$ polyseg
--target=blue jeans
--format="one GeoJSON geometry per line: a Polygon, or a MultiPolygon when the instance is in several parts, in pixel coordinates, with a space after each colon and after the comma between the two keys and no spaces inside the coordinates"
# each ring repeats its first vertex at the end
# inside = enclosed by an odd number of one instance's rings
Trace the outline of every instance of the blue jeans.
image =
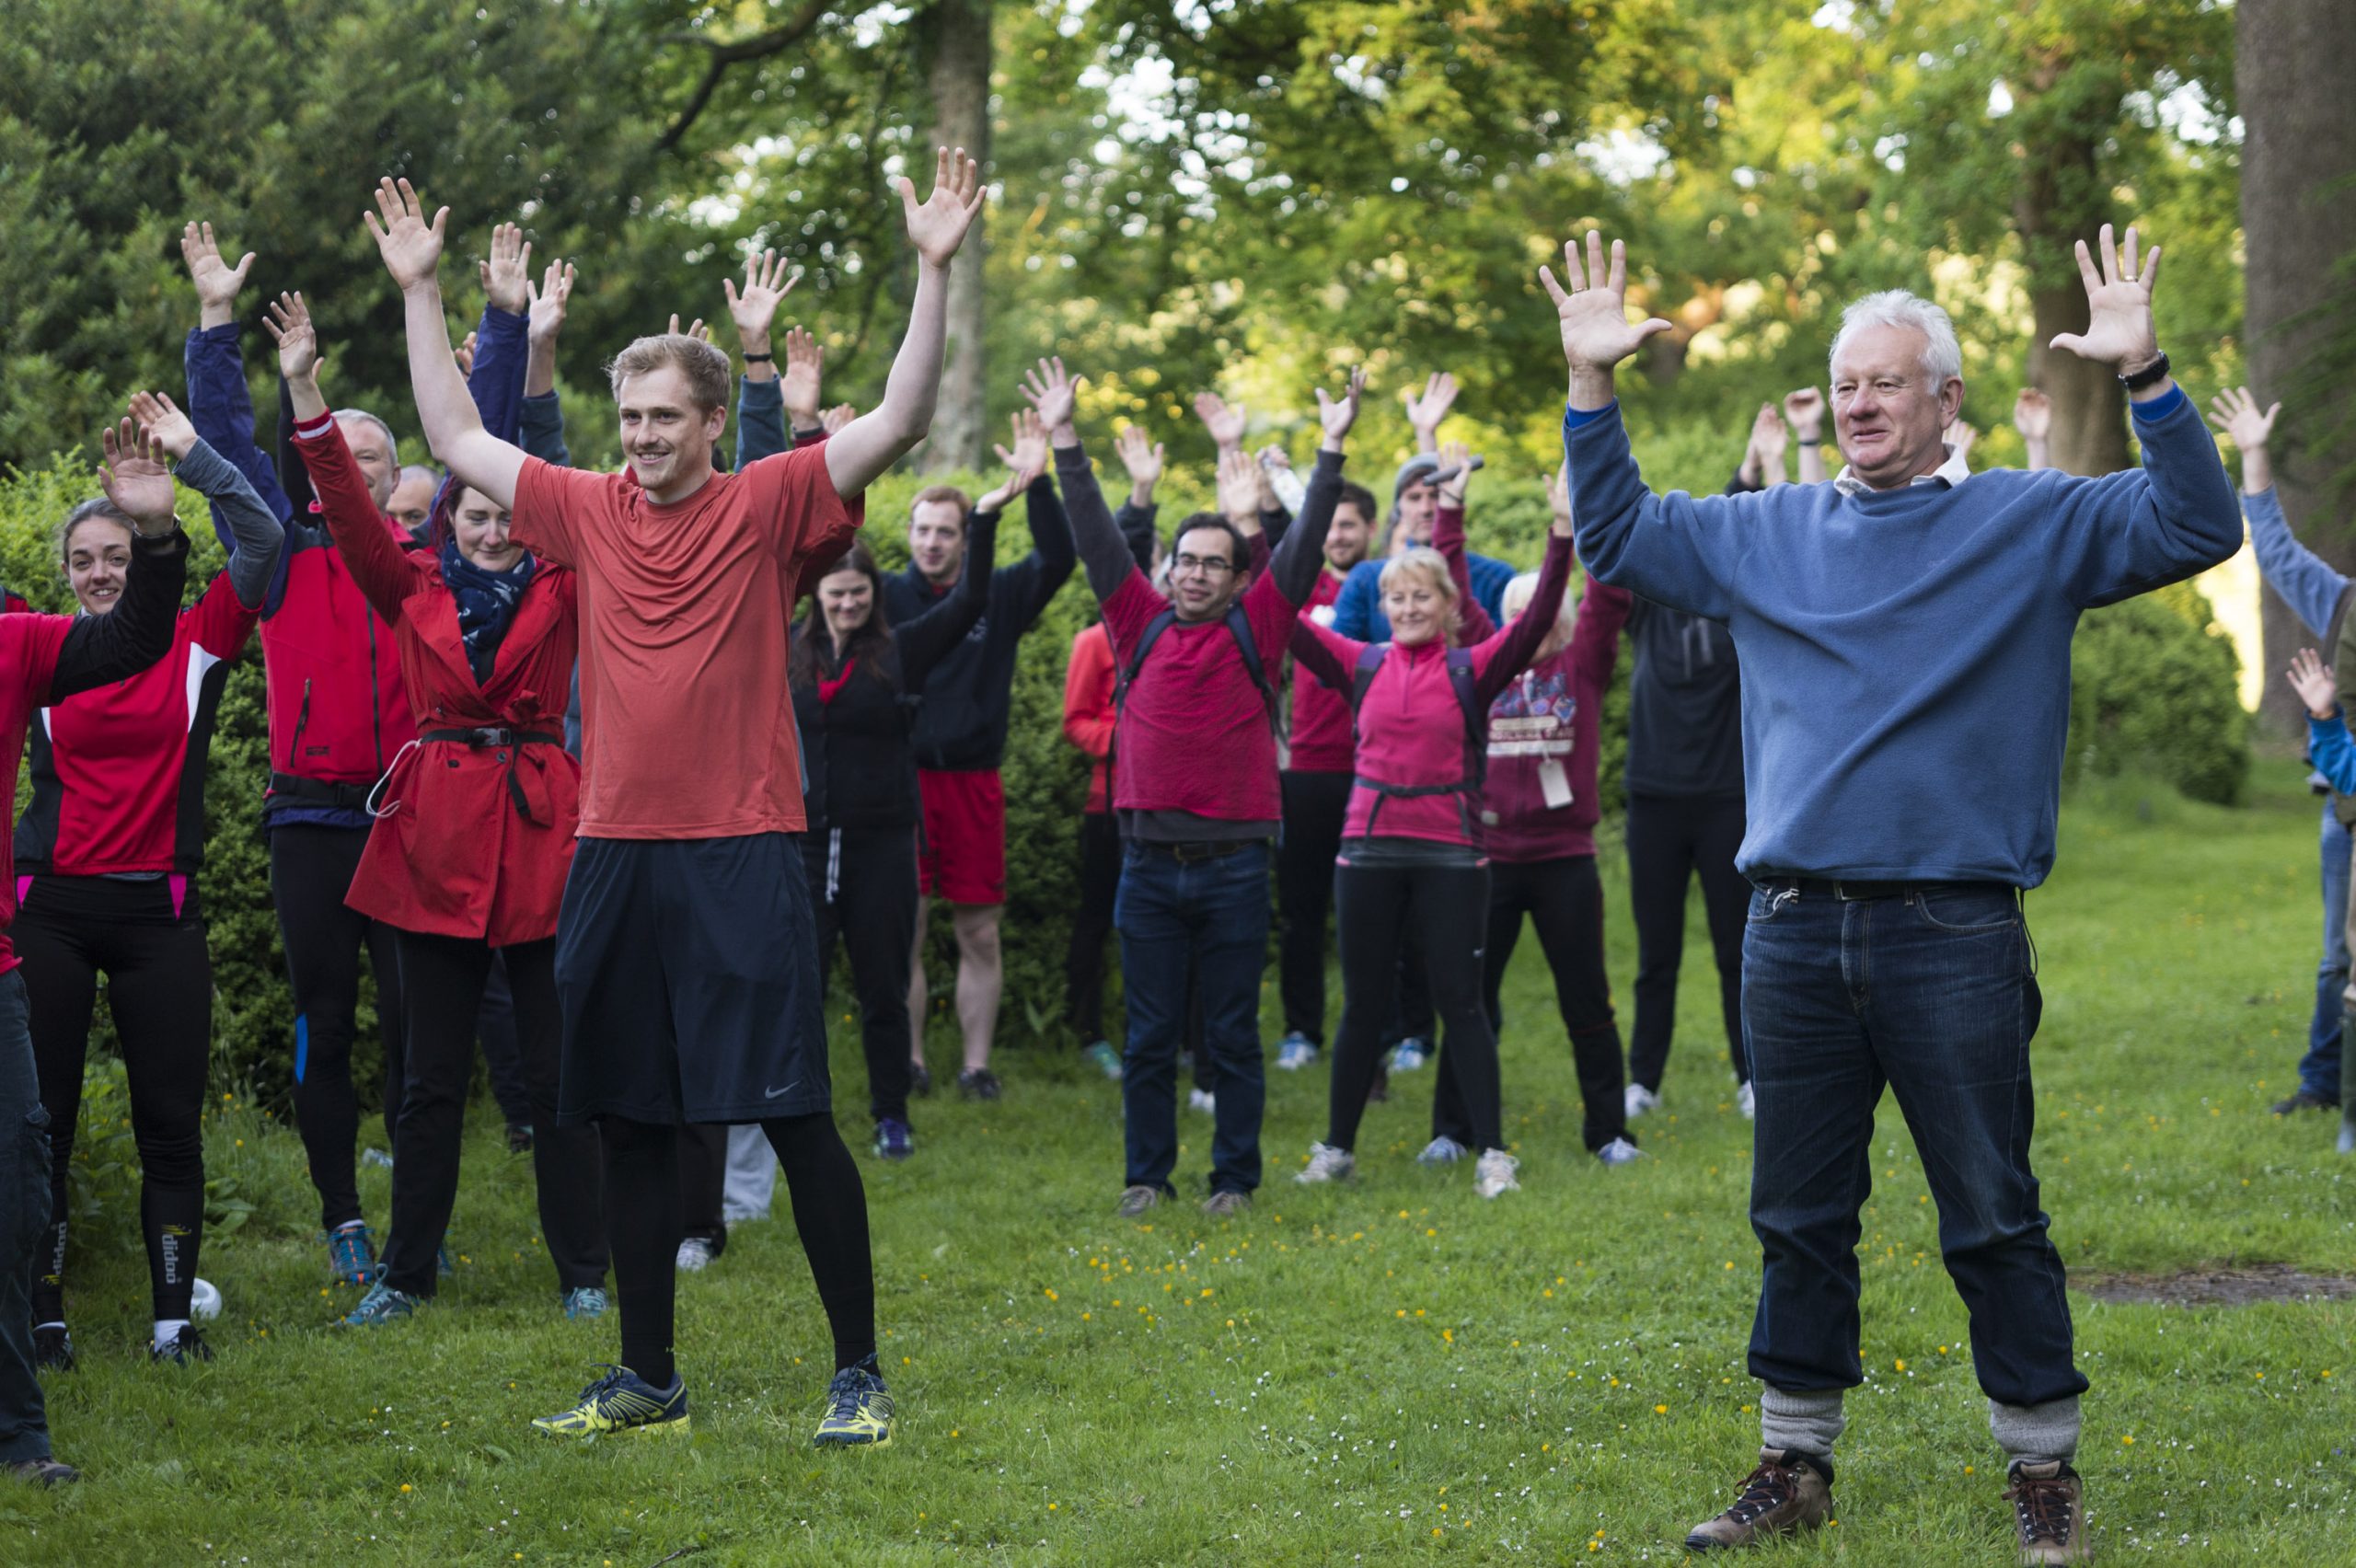
{"type": "Polygon", "coordinates": [[[23,978],[13,970],[0,975],[0,1465],[48,1458],[52,1453],[41,1389],[35,1372],[31,1337],[31,1293],[38,1243],[52,1220],[48,1116],[40,1102],[29,1027],[29,1006],[23,978]]]}
{"type": "Polygon", "coordinates": [[[2339,820],[2327,797],[2321,814],[2320,867],[2325,928],[2324,954],[2318,965],[2315,1012],[2310,1026],[2308,1048],[2299,1066],[2300,1087],[2309,1094],[2336,1103],[2341,1096],[2341,1024],[2351,963],[2346,930],[2350,878],[2351,834],[2339,820]]]}
{"type": "Polygon", "coordinates": [[[1182,861],[1166,847],[1133,841],[1124,846],[1122,875],[1114,910],[1121,948],[1127,1027],[1122,1087],[1126,1128],[1126,1183],[1169,1191],[1177,1151],[1175,1060],[1187,1020],[1189,968],[1198,979],[1203,1018],[1203,1053],[1209,1060],[1215,1105],[1211,1190],[1250,1193],[1260,1183],[1265,1074],[1257,1014],[1270,923],[1268,848],[1257,842],[1217,857],[1182,861]]]}
{"type": "Polygon", "coordinates": [[[1886,1085],[1896,1093],[1938,1209],[1942,1258],[1967,1307],[1976,1370],[1984,1392],[2007,1405],[2034,1406],[2076,1395],[2088,1386],[2073,1365],[2064,1268],[2050,1241],[2028,1155],[2034,1116],[2028,1048],[2042,1009],[2028,934],[2014,891],[1997,884],[1947,884],[1894,896],[1852,901],[1765,879],[1751,900],[1743,951],[1743,1010],[1757,1098],[1751,1219],[1763,1251],[1763,1278],[1748,1358],[1751,1374],[1790,1391],[1842,1389],[1861,1383],[1858,1241],[1871,1180],[1874,1114],[1886,1085]]]}

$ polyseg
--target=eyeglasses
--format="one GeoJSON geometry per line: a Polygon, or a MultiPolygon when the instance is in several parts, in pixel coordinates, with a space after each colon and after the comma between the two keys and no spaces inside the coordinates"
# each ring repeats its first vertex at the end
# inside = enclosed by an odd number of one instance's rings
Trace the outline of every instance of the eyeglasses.
{"type": "Polygon", "coordinates": [[[1232,571],[1232,563],[1224,558],[1203,558],[1183,553],[1173,558],[1171,569],[1172,576],[1196,574],[1216,575],[1232,571]]]}

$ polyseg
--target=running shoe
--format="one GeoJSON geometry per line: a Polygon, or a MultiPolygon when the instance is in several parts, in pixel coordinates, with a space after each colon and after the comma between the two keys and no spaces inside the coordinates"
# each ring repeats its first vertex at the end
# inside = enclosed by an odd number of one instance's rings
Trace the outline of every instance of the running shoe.
{"type": "Polygon", "coordinates": [[[1119,1217],[1131,1218],[1138,1216],[1160,1204],[1163,1195],[1160,1188],[1151,1185],[1135,1184],[1125,1189],[1116,1205],[1116,1214],[1119,1217]]]}
{"type": "Polygon", "coordinates": [[[912,1129],[903,1121],[892,1118],[883,1118],[876,1124],[872,1152],[880,1159],[895,1161],[907,1159],[913,1153],[912,1129]]]}
{"type": "Polygon", "coordinates": [[[33,1331],[34,1363],[38,1369],[47,1371],[72,1371],[76,1364],[73,1344],[66,1326],[63,1322],[37,1326],[33,1331]]]}
{"type": "Polygon", "coordinates": [[[1753,1085],[1747,1081],[1738,1086],[1736,1100],[1737,1108],[1746,1120],[1755,1120],[1756,1111],[1756,1098],[1753,1085]]]}
{"type": "Polygon", "coordinates": [[[1444,1135],[1432,1139],[1417,1156],[1417,1163],[1428,1166],[1449,1165],[1460,1161],[1471,1152],[1466,1147],[1444,1135]]]}
{"type": "Polygon", "coordinates": [[[1625,1086],[1623,1096],[1623,1111],[1625,1118],[1632,1121],[1659,1107],[1660,1101],[1657,1092],[1639,1083],[1631,1082],[1625,1086]]]}
{"type": "Polygon", "coordinates": [[[534,1144],[534,1128],[529,1124],[511,1124],[506,1126],[506,1138],[508,1150],[512,1154],[520,1154],[531,1151],[534,1144]]]}
{"type": "Polygon", "coordinates": [[[826,1410],[814,1440],[817,1446],[888,1446],[892,1438],[893,1401],[881,1377],[869,1366],[864,1364],[837,1370],[829,1387],[826,1410]]]}
{"type": "Polygon", "coordinates": [[[584,1389],[575,1407],[555,1415],[533,1419],[532,1426],[551,1435],[592,1437],[611,1433],[632,1432],[646,1435],[688,1435],[691,1427],[683,1378],[676,1375],[668,1390],[654,1388],[625,1367],[606,1364],[606,1375],[584,1389]]]}
{"type": "Polygon", "coordinates": [[[609,1298],[606,1290],[598,1286],[579,1286],[564,1291],[561,1302],[563,1316],[569,1320],[591,1320],[601,1318],[608,1309],[609,1298]]]}
{"type": "Polygon", "coordinates": [[[1190,1109],[1209,1115],[1216,1115],[1216,1101],[1213,1093],[1198,1087],[1189,1090],[1188,1104],[1190,1109]]]}
{"type": "Polygon", "coordinates": [[[2339,1110],[2338,1100],[2317,1094],[2304,1088],[2270,1107],[2270,1113],[2276,1116],[2285,1116],[2307,1110],[2339,1110]]]}
{"type": "Polygon", "coordinates": [[[374,1147],[367,1147],[362,1152],[359,1162],[362,1166],[390,1170],[394,1168],[394,1157],[387,1151],[374,1147]]]}
{"type": "Polygon", "coordinates": [[[192,1323],[181,1325],[169,1343],[151,1343],[150,1354],[151,1365],[167,1362],[184,1366],[195,1362],[210,1362],[214,1357],[214,1352],[198,1329],[192,1323]]]}
{"type": "Polygon", "coordinates": [[[999,1078],[987,1068],[966,1068],[958,1075],[957,1085],[961,1098],[970,1101],[996,1101],[1001,1097],[1002,1087],[999,1078]]]}
{"type": "Polygon", "coordinates": [[[417,1297],[379,1281],[372,1286],[356,1307],[341,1320],[345,1326],[364,1327],[377,1326],[411,1316],[419,1303],[417,1297]]]}
{"type": "Polygon", "coordinates": [[[1519,1159],[1503,1150],[1492,1148],[1482,1152],[1476,1163],[1475,1188],[1477,1195],[1484,1199],[1493,1199],[1507,1191],[1519,1190],[1516,1174],[1519,1159]]]}
{"type": "Polygon", "coordinates": [[[1626,1138],[1621,1137],[1614,1139],[1597,1151],[1597,1159],[1609,1167],[1617,1167],[1630,1164],[1643,1158],[1643,1151],[1626,1138]]]}
{"type": "Polygon", "coordinates": [[[1238,1190],[1222,1190],[1210,1195],[1201,1205],[1202,1212],[1211,1217],[1221,1218],[1237,1216],[1248,1211],[1253,1204],[1251,1194],[1238,1190]]]}
{"type": "Polygon", "coordinates": [[[701,1237],[687,1237],[681,1241],[676,1255],[676,1268],[684,1274],[700,1272],[707,1268],[717,1254],[710,1240],[701,1237]]]}
{"type": "Polygon", "coordinates": [[[1313,1141],[1307,1165],[1293,1178],[1300,1184],[1314,1184],[1346,1179],[1355,1173],[1354,1153],[1313,1141]]]}
{"type": "Polygon", "coordinates": [[[1081,1055],[1096,1065],[1108,1079],[1118,1081],[1124,1076],[1124,1065],[1120,1053],[1109,1042],[1099,1040],[1086,1046],[1081,1055]]]}
{"type": "Polygon", "coordinates": [[[375,1278],[377,1262],[373,1244],[373,1234],[364,1225],[355,1223],[330,1232],[326,1239],[332,1271],[343,1282],[365,1287],[375,1278]]]}
{"type": "Polygon", "coordinates": [[[1300,1032],[1292,1032],[1280,1042],[1276,1066],[1282,1070],[1296,1071],[1314,1064],[1319,1055],[1319,1046],[1300,1032]]]}
{"type": "Polygon", "coordinates": [[[74,1483],[81,1479],[80,1472],[73,1467],[52,1458],[45,1457],[7,1462],[6,1467],[16,1479],[47,1487],[74,1483]]]}
{"type": "Polygon", "coordinates": [[[918,1098],[930,1098],[933,1091],[933,1081],[928,1066],[921,1062],[914,1062],[911,1068],[910,1094],[918,1098]]]}
{"type": "Polygon", "coordinates": [[[1388,1066],[1392,1072],[1412,1072],[1425,1068],[1433,1055],[1429,1043],[1418,1037],[1409,1037],[1399,1042],[1391,1054],[1388,1066]]]}

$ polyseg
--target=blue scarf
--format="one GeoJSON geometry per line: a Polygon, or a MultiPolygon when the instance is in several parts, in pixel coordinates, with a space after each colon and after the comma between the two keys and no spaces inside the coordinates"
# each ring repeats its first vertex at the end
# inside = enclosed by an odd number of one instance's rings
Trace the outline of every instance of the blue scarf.
{"type": "Polygon", "coordinates": [[[454,538],[445,540],[440,552],[441,571],[456,605],[458,621],[468,661],[479,686],[490,680],[498,651],[513,619],[514,609],[537,571],[537,560],[527,552],[515,566],[503,572],[495,572],[472,563],[461,554],[454,538]]]}

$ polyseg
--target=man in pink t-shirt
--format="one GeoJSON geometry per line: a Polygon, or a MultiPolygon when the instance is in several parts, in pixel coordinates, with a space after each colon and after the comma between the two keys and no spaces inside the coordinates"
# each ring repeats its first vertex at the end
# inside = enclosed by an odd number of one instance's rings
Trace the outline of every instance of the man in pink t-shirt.
{"type": "Polygon", "coordinates": [[[862,1183],[832,1120],[822,987],[797,836],[803,827],[797,733],[787,686],[786,628],[798,579],[840,551],[860,522],[863,490],[928,432],[941,373],[948,270],[982,201],[976,163],[941,148],[929,201],[898,180],[908,236],[920,262],[909,324],[878,407],[826,440],[720,474],[711,462],[732,386],[728,359],[702,340],[675,332],[636,340],[611,366],[627,472],[611,476],[552,468],[484,430],[452,355],[437,279],[446,208],[431,218],[407,182],[383,181],[369,225],[404,295],[411,376],[428,444],[456,478],[513,511],[514,536],[580,576],[584,744],[581,834],[560,916],[556,975],[564,1010],[558,1117],[598,1124],[622,1343],[621,1360],[569,1410],[533,1424],[549,1434],[687,1433],[686,1389],[672,1357],[676,1259],[681,1237],[677,1143],[683,1123],[758,1123],[778,1153],[836,1347],[837,1370],[816,1441],[832,1446],[888,1443],[893,1405],[876,1366],[872,1272],[862,1183]]]}

